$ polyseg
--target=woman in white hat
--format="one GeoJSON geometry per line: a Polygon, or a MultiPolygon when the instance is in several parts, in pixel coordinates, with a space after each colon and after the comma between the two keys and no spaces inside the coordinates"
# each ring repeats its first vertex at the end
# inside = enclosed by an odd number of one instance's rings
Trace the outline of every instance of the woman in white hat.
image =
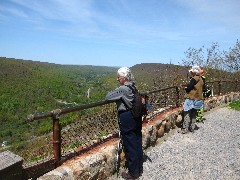
{"type": "Polygon", "coordinates": [[[183,127],[181,131],[179,131],[183,134],[185,134],[189,132],[194,132],[196,120],[197,111],[202,108],[203,108],[203,89],[204,83],[200,75],[200,67],[198,66],[193,66],[189,71],[190,74],[192,78],[191,78],[189,83],[185,89],[186,93],[184,97],[185,97],[184,106],[184,118],[183,127]]]}
{"type": "Polygon", "coordinates": [[[126,67],[123,67],[118,70],[117,75],[117,80],[120,84],[120,86],[114,90],[108,93],[106,97],[107,100],[115,100],[117,105],[118,113],[118,122],[120,130],[122,140],[123,144],[123,148],[126,156],[128,172],[122,172],[121,176],[125,179],[137,179],[141,174],[143,170],[143,162],[142,139],[142,117],[135,119],[131,110],[132,106],[132,102],[134,97],[134,93],[132,89],[137,90],[134,84],[133,80],[133,76],[130,69],[126,67]]]}

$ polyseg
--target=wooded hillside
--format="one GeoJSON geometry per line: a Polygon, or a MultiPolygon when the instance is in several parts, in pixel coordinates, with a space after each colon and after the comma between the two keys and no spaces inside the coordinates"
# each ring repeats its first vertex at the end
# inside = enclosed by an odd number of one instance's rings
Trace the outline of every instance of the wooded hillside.
{"type": "Polygon", "coordinates": [[[34,127],[35,135],[39,135],[49,131],[52,127],[51,122],[42,121],[37,123],[31,123],[27,121],[27,115],[33,113],[49,111],[54,109],[66,107],[74,105],[97,101],[105,96],[107,91],[109,91],[115,82],[116,68],[112,67],[90,66],[77,66],[61,65],[23,60],[4,58],[0,58],[0,138],[0,142],[6,141],[10,144],[29,139],[32,133],[33,125],[34,127]],[[89,91],[89,99],[87,96],[89,91]]]}

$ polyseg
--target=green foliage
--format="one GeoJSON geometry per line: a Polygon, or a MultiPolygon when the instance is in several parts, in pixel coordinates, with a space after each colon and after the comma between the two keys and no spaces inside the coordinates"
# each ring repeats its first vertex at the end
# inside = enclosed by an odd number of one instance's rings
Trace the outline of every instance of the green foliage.
{"type": "MultiPolygon", "coordinates": [[[[52,131],[52,121],[46,119],[33,122],[28,122],[27,115],[41,112],[45,112],[75,105],[98,101],[104,98],[107,91],[111,89],[113,84],[111,80],[116,73],[116,68],[99,66],[75,66],[61,65],[31,61],[6,58],[2,57],[0,60],[0,117],[0,142],[5,141],[9,144],[13,144],[30,139],[34,136],[39,136],[52,131]],[[89,89],[89,97],[87,97],[87,92],[89,89]]],[[[63,119],[63,125],[67,124],[76,117],[72,115],[65,119],[63,119]]]]}
{"type": "Polygon", "coordinates": [[[240,101],[234,101],[229,104],[230,108],[240,111],[240,101]]]}

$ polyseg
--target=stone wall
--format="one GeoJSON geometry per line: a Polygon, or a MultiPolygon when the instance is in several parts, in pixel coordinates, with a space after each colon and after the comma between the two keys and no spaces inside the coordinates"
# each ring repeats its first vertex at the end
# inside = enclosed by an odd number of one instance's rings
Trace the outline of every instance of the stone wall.
{"type": "MultiPolygon", "coordinates": [[[[56,179],[67,180],[80,179],[84,180],[91,179],[107,179],[107,177],[112,176],[114,172],[116,153],[117,139],[113,139],[95,148],[86,154],[85,154],[70,160],[64,163],[64,164],[50,172],[38,178],[38,180],[52,180],[56,179]]],[[[174,109],[169,108],[167,109],[161,109],[156,111],[151,114],[154,118],[148,120],[143,123],[143,150],[160,143],[162,138],[168,135],[171,130],[181,126],[182,120],[182,107],[174,109]]],[[[210,98],[205,100],[205,104],[204,111],[209,111],[214,108],[223,106],[234,100],[240,100],[240,92],[236,93],[232,93],[224,95],[216,96],[210,98]]]]}
{"type": "Polygon", "coordinates": [[[0,180],[12,180],[21,179],[18,177],[22,177],[22,168],[23,160],[20,156],[16,155],[9,151],[5,151],[5,152],[0,153],[0,180]]]}

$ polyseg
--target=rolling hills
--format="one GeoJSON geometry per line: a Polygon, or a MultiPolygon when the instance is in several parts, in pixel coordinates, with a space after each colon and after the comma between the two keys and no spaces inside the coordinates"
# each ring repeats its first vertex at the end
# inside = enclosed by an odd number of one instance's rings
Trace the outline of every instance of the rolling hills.
{"type": "Polygon", "coordinates": [[[43,112],[78,104],[82,104],[97,101],[105,96],[106,92],[110,90],[114,85],[115,81],[116,67],[88,66],[82,66],[60,65],[40,62],[36,62],[28,60],[11,59],[2,57],[0,60],[0,117],[0,142],[6,141],[10,144],[29,139],[32,133],[33,128],[36,136],[48,132],[52,127],[51,122],[39,122],[30,124],[27,120],[27,115],[32,113],[43,112]]]}

